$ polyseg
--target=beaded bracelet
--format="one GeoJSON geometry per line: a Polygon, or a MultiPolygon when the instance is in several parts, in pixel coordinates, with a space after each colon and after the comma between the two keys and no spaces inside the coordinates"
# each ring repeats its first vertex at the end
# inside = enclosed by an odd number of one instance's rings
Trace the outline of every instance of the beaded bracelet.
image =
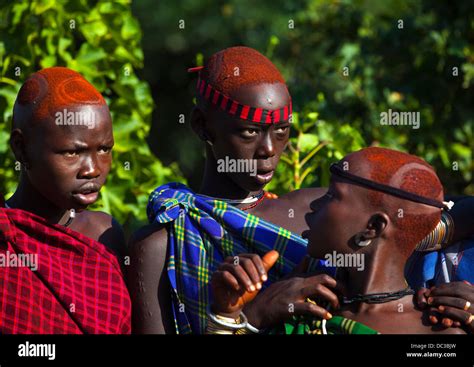
{"type": "Polygon", "coordinates": [[[238,335],[254,333],[259,333],[260,331],[249,323],[247,318],[242,311],[237,319],[235,319],[226,317],[209,312],[208,315],[208,322],[206,330],[206,334],[214,334],[229,335],[234,334],[238,335]]]}

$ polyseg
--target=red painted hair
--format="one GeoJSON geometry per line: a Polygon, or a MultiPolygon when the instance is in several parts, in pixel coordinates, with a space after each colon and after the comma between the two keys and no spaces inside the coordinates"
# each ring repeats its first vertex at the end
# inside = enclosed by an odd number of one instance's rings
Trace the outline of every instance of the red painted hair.
{"type": "Polygon", "coordinates": [[[21,110],[28,111],[28,121],[41,121],[51,118],[55,112],[64,108],[85,104],[90,105],[107,105],[101,94],[80,74],[74,71],[64,67],[50,67],[42,70],[31,75],[22,86],[18,94],[15,104],[13,118],[14,126],[19,122],[15,117],[21,110]]]}
{"type": "MultiPolygon", "coordinates": [[[[368,178],[379,183],[392,186],[415,194],[443,202],[443,187],[433,168],[426,162],[419,157],[394,150],[376,147],[370,147],[354,153],[357,157],[363,161],[364,166],[368,167],[368,178]]],[[[441,211],[436,209],[431,215],[422,210],[424,205],[401,199],[381,192],[368,189],[368,200],[373,209],[382,209],[389,214],[394,225],[399,229],[396,241],[401,252],[408,256],[413,251],[416,244],[420,241],[434,229],[440,220],[441,211]]]]}
{"type": "Polygon", "coordinates": [[[209,82],[215,89],[224,94],[230,96],[237,89],[244,85],[252,85],[264,83],[285,83],[284,79],[279,71],[269,59],[257,51],[248,47],[238,46],[225,49],[214,54],[209,59],[200,73],[201,78],[209,82]]]}

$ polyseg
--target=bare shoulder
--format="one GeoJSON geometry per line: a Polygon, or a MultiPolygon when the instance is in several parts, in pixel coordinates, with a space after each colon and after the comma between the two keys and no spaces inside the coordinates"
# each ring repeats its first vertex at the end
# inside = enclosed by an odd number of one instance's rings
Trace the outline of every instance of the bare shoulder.
{"type": "Polygon", "coordinates": [[[283,195],[277,199],[265,200],[259,205],[249,211],[250,213],[293,232],[299,234],[308,229],[306,218],[306,214],[310,212],[310,203],[325,194],[327,190],[326,188],[307,188],[296,190],[283,195]]]}
{"type": "Polygon", "coordinates": [[[125,243],[125,237],[122,226],[110,215],[104,212],[98,211],[84,211],[77,214],[77,223],[72,228],[86,235],[87,236],[96,240],[115,252],[120,257],[126,256],[127,250],[125,243]]]}
{"type": "Polygon", "coordinates": [[[164,261],[166,257],[168,238],[168,233],[165,225],[154,223],[145,226],[134,232],[129,241],[128,247],[132,257],[139,257],[145,260],[148,259],[160,260],[164,261]]]}
{"type": "Polygon", "coordinates": [[[115,223],[119,224],[112,216],[104,212],[100,211],[93,211],[87,210],[80,213],[78,217],[81,221],[85,221],[88,225],[93,224],[98,229],[106,229],[112,227],[115,223]]]}
{"type": "Polygon", "coordinates": [[[327,193],[327,188],[321,187],[317,187],[315,188],[306,188],[295,190],[291,192],[285,194],[279,197],[279,201],[284,205],[289,205],[293,208],[302,210],[305,212],[309,211],[310,206],[311,202],[318,199],[327,193]]]}
{"type": "Polygon", "coordinates": [[[295,201],[307,203],[309,204],[310,202],[319,198],[327,192],[327,188],[323,187],[316,187],[314,188],[304,188],[292,191],[285,194],[279,197],[280,200],[289,201],[295,201]]]}

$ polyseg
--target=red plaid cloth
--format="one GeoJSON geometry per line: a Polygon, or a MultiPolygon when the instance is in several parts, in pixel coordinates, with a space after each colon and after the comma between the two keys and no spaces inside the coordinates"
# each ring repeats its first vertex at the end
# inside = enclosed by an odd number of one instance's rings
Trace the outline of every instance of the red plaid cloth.
{"type": "Polygon", "coordinates": [[[37,255],[37,268],[22,266],[6,266],[7,262],[0,263],[0,334],[129,334],[131,330],[131,301],[116,257],[101,244],[81,234],[61,226],[48,224],[45,220],[31,213],[16,209],[0,208],[0,257],[9,257],[21,254],[37,255]]]}

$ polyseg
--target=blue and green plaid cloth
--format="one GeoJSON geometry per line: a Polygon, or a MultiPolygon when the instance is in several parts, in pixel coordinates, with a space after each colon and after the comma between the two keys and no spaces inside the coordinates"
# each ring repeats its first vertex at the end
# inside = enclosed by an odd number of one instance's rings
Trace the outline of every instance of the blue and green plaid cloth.
{"type": "MultiPolygon", "coordinates": [[[[207,321],[206,313],[212,300],[211,290],[209,283],[212,274],[226,257],[244,253],[256,253],[262,255],[273,249],[279,252],[280,258],[269,273],[269,280],[265,283],[265,287],[290,272],[303,258],[306,254],[307,241],[287,230],[238,209],[224,202],[196,194],[183,184],[171,183],[156,188],[150,196],[147,211],[150,222],[157,222],[167,225],[169,253],[167,265],[167,272],[172,289],[172,305],[177,333],[204,333],[207,321]]],[[[415,289],[457,280],[468,280],[474,283],[474,237],[439,251],[424,253],[415,252],[408,261],[405,274],[409,284],[415,289]]],[[[325,262],[312,259],[308,271],[318,270],[334,276],[335,268],[323,266],[325,262]]]]}
{"type": "Polygon", "coordinates": [[[421,287],[430,288],[430,287],[450,282],[467,280],[474,285],[474,236],[469,238],[458,242],[438,251],[426,252],[414,252],[407,262],[405,269],[405,276],[408,282],[413,289],[417,289],[421,287]]]}
{"type": "MultiPolygon", "coordinates": [[[[157,187],[150,196],[147,211],[150,222],[158,222],[167,225],[169,253],[167,271],[172,290],[172,304],[177,334],[204,333],[207,322],[207,311],[212,299],[212,292],[209,283],[212,274],[226,257],[244,253],[255,253],[262,255],[273,249],[280,253],[280,258],[270,272],[265,287],[293,270],[306,254],[306,240],[281,227],[274,225],[224,202],[196,194],[183,184],[172,183],[157,187]]],[[[319,263],[313,262],[312,269],[316,267],[319,263]]]]}

